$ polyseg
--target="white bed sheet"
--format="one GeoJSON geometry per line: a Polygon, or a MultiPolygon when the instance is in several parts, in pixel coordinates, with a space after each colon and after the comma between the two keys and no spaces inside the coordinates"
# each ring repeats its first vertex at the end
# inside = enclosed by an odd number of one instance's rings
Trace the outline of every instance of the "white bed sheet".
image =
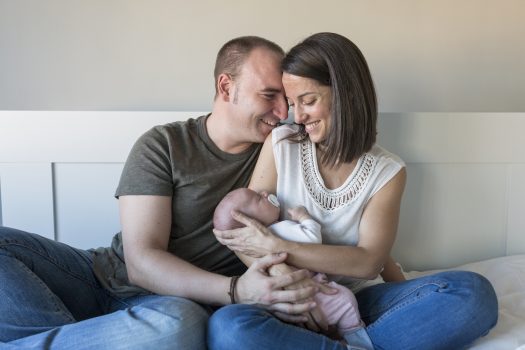
{"type": "MultiPolygon", "coordinates": [[[[466,264],[449,270],[466,270],[476,272],[486,277],[493,284],[498,298],[499,306],[499,316],[497,325],[492,329],[488,335],[475,342],[468,350],[525,350],[525,255],[515,255],[466,264]]],[[[434,273],[442,270],[435,270],[431,271],[416,271],[406,272],[407,278],[413,278],[419,276],[434,273]]]]}

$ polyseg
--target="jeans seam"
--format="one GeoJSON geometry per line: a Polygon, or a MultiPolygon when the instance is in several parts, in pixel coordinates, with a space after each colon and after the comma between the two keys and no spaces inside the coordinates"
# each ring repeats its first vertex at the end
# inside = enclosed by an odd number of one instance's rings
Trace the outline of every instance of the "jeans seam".
{"type": "MultiPolygon", "coordinates": [[[[386,308],[387,310],[375,321],[371,324],[367,326],[367,329],[372,329],[379,325],[383,319],[387,317],[393,313],[403,308],[408,305],[425,297],[431,293],[426,293],[426,294],[413,297],[403,302],[398,304],[397,306],[393,307],[391,305],[396,303],[388,304],[386,308]]],[[[420,289],[426,287],[430,285],[434,285],[440,289],[446,287],[448,283],[437,280],[435,281],[429,281],[423,284],[417,286],[407,291],[400,299],[403,299],[408,297],[415,292],[420,289]]]]}
{"type": "Polygon", "coordinates": [[[60,300],[54,293],[52,293],[48,286],[39,278],[36,278],[35,273],[30,269],[22,262],[18,259],[16,259],[16,263],[20,265],[23,269],[27,269],[30,273],[29,276],[33,279],[39,284],[43,287],[43,291],[50,297],[50,299],[55,307],[55,311],[60,312],[72,322],[76,322],[76,320],[69,312],[65,313],[62,307],[62,305],[57,304],[57,299],[60,300]]]}
{"type": "MultiPolygon", "coordinates": [[[[0,239],[0,250],[3,250],[13,255],[17,260],[21,264],[30,271],[33,272],[25,264],[21,262],[19,256],[14,252],[10,251],[5,248],[8,246],[15,246],[23,248],[28,250],[36,254],[42,258],[48,261],[69,275],[80,280],[90,286],[90,287],[102,290],[106,296],[128,307],[133,306],[133,304],[126,302],[127,297],[120,297],[116,295],[98,283],[94,283],[88,279],[84,278],[84,277],[73,272],[59,262],[48,255],[46,253],[39,250],[30,245],[25,245],[27,243],[16,240],[0,239]]],[[[97,276],[94,276],[95,280],[98,282],[97,276]]],[[[144,294],[147,295],[154,295],[154,293],[144,294]]],[[[41,280],[40,282],[45,286],[45,282],[44,284],[41,280]]]]}
{"type": "Polygon", "coordinates": [[[97,288],[101,287],[93,283],[82,276],[75,273],[70,270],[65,266],[60,263],[43,252],[15,240],[13,241],[4,241],[5,242],[0,243],[0,248],[8,252],[14,256],[19,262],[20,259],[15,252],[8,251],[5,247],[10,246],[17,246],[30,251],[36,254],[50,263],[54,265],[69,275],[82,281],[92,287],[97,288]]]}

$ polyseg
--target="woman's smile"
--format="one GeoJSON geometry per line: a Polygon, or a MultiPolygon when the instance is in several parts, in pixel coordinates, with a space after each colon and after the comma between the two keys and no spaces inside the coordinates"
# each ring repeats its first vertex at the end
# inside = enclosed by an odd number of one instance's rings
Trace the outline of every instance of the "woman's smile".
{"type": "Polygon", "coordinates": [[[315,130],[318,125],[319,125],[320,121],[318,121],[320,120],[308,123],[306,123],[304,124],[306,132],[310,133],[311,132],[315,130]]]}

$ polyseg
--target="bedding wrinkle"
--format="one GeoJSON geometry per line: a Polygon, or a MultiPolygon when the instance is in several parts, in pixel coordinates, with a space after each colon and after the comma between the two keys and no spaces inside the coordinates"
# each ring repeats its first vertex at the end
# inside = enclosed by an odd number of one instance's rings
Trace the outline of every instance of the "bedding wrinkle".
{"type": "MultiPolygon", "coordinates": [[[[525,255],[515,255],[480,261],[459,266],[453,269],[458,269],[475,272],[481,274],[489,280],[493,286],[498,300],[498,321],[495,327],[485,336],[479,339],[467,349],[472,350],[525,350],[525,255]]],[[[408,279],[435,273],[444,270],[429,270],[427,271],[415,271],[405,272],[408,279]]]]}

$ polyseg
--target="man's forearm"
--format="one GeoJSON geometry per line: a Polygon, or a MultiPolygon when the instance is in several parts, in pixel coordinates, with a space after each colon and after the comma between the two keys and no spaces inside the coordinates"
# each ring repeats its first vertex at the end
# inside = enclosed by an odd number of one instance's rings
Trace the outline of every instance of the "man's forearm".
{"type": "Polygon", "coordinates": [[[142,251],[136,262],[130,261],[126,261],[130,282],[157,294],[178,296],[191,299],[203,303],[215,305],[223,305],[228,304],[230,299],[228,294],[229,288],[230,278],[209,272],[199,268],[168,252],[156,249],[150,249],[142,251]]]}

